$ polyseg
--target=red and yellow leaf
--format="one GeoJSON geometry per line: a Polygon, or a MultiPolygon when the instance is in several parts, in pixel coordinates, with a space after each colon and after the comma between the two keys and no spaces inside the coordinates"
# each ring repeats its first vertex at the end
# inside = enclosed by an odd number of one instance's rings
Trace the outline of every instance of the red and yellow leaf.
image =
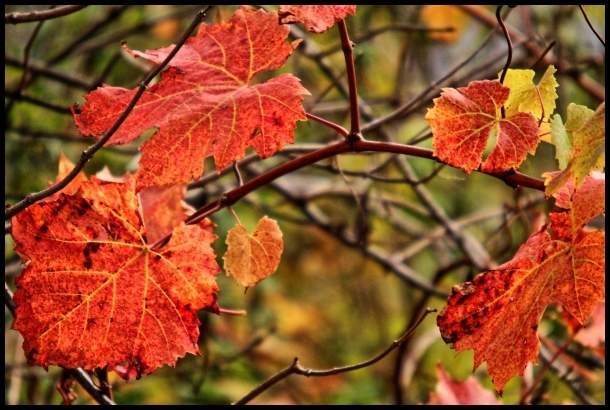
{"type": "Polygon", "coordinates": [[[537,120],[529,113],[517,113],[504,119],[500,118],[500,109],[509,96],[509,89],[497,81],[472,81],[467,87],[457,88],[444,88],[441,97],[434,99],[434,107],[429,109],[425,117],[431,127],[433,134],[434,155],[446,163],[463,169],[468,173],[480,167],[487,172],[502,172],[519,166],[529,153],[533,153],[539,141],[537,120]],[[481,166],[482,158],[490,132],[496,128],[497,138],[496,145],[481,166]]]}
{"type": "Polygon", "coordinates": [[[227,275],[232,276],[241,286],[251,287],[275,272],[280,261],[283,250],[283,244],[282,233],[276,221],[265,216],[258,222],[251,236],[243,225],[238,224],[229,231],[226,240],[227,250],[224,256],[224,265],[227,275]]]}
{"type": "MultiPolygon", "coordinates": [[[[309,94],[292,74],[283,74],[260,84],[254,84],[253,79],[257,74],[281,67],[299,42],[287,43],[288,27],[279,25],[277,14],[241,7],[228,22],[212,25],[202,24],[197,35],[188,39],[161,76],[161,80],[146,91],[127,119],[110,140],[110,144],[129,143],[153,126],[160,130],[141,147],[142,156],[138,173],[138,190],[147,187],[183,183],[198,177],[203,173],[203,158],[213,156],[218,170],[243,157],[246,148],[251,145],[261,157],[268,157],[293,140],[296,121],[306,119],[302,104],[303,96],[309,94]]],[[[83,135],[101,136],[124,110],[136,91],[118,87],[104,86],[88,94],[85,104],[74,112],[75,122],[83,135]]],[[[143,52],[128,50],[133,55],[159,64],[174,48],[170,47],[143,52]]]]}
{"type": "MultiPolygon", "coordinates": [[[[594,212],[583,212],[575,210],[571,212],[550,213],[550,222],[532,235],[510,261],[493,270],[477,275],[473,281],[454,287],[445,308],[437,320],[443,339],[458,351],[474,349],[475,368],[485,361],[488,365],[488,370],[497,390],[501,391],[506,382],[514,376],[522,374],[528,362],[537,361],[539,342],[537,335],[538,324],[548,304],[559,304],[582,325],[588,319],[596,305],[604,299],[604,280],[605,264],[604,247],[605,239],[603,231],[593,231],[582,229],[583,225],[594,216],[594,212]]],[[[578,192],[572,196],[571,206],[578,204],[590,194],[584,193],[581,199],[578,192]]]]}
{"type": "Polygon", "coordinates": [[[292,5],[288,6],[280,6],[279,13],[280,23],[284,24],[293,23],[302,23],[309,32],[321,33],[327,30],[338,22],[344,19],[349,15],[354,15],[356,11],[356,5],[350,5],[336,6],[334,5],[292,5]]]}
{"type": "Polygon", "coordinates": [[[173,365],[178,357],[198,351],[197,341],[199,333],[196,312],[203,308],[215,309],[217,288],[215,280],[218,270],[212,245],[215,238],[210,221],[194,226],[181,224],[174,228],[171,240],[161,249],[153,250],[144,238],[145,231],[138,210],[138,198],[135,192],[135,179],[129,175],[122,183],[101,181],[97,178],[79,179],[69,193],[60,193],[26,209],[12,219],[12,232],[17,252],[27,264],[24,272],[17,278],[15,295],[16,313],[13,327],[24,336],[24,350],[30,362],[41,366],[58,365],[70,368],[82,367],[86,369],[109,367],[121,370],[123,377],[138,377],[166,364],[173,365]]]}

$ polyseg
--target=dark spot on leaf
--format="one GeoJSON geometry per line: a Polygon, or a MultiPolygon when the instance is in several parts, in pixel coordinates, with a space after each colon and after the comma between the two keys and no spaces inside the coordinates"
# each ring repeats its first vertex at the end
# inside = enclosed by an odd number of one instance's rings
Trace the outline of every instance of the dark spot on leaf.
{"type": "Polygon", "coordinates": [[[47,233],[49,228],[48,227],[46,223],[44,223],[39,229],[40,232],[44,234],[45,233],[47,233]]]}
{"type": "Polygon", "coordinates": [[[91,269],[92,265],[92,261],[90,257],[88,255],[85,257],[84,266],[87,269],[91,269]]]}

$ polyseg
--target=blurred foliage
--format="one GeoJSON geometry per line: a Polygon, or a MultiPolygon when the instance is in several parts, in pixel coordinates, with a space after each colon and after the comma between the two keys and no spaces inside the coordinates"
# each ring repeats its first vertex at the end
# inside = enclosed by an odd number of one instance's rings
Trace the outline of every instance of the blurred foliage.
{"type": "MultiPolygon", "coordinates": [[[[378,353],[403,331],[421,294],[393,274],[316,227],[280,217],[302,218],[301,214],[274,191],[265,187],[233,207],[249,229],[264,212],[278,218],[285,237],[285,251],[278,272],[255,288],[245,291],[221,273],[220,306],[249,311],[246,317],[229,317],[201,313],[200,357],[191,355],[179,360],[175,368],[166,367],[138,381],[126,382],[111,373],[116,402],[123,404],[182,403],[219,404],[234,401],[298,357],[305,367],[326,368],[362,361],[378,353]]],[[[375,115],[384,115],[412,98],[474,50],[490,30],[453,7],[445,15],[441,7],[421,13],[421,6],[359,6],[357,15],[347,20],[354,41],[372,31],[390,25],[426,26],[438,16],[440,27],[453,24],[449,13],[458,13],[456,33],[443,36],[422,31],[389,30],[355,45],[359,95],[370,104],[375,115]]],[[[120,52],[121,40],[134,49],[159,48],[177,40],[194,14],[194,6],[91,6],[63,18],[45,22],[33,44],[30,60],[34,66],[45,66],[96,87],[100,82],[132,88],[147,70],[120,52]],[[73,43],[75,48],[53,64],[47,63],[73,43]]],[[[5,203],[12,204],[28,193],[42,189],[55,179],[58,155],[62,152],[75,161],[89,142],[41,138],[38,133],[78,136],[70,116],[18,99],[6,117],[5,146],[5,203]]],[[[576,6],[520,6],[506,19],[542,48],[555,39],[554,53],[604,85],[604,50],[589,29],[576,6]]],[[[352,373],[323,378],[289,377],[256,399],[253,403],[392,403],[392,371],[395,353],[375,365],[352,373]]],[[[515,191],[498,180],[482,174],[466,174],[446,166],[426,186],[440,206],[454,219],[515,205],[517,199],[535,198],[528,190],[515,191]]],[[[440,361],[452,377],[465,378],[472,372],[472,352],[456,354],[441,340],[433,317],[428,317],[416,332],[406,359],[409,375],[403,375],[403,390],[408,403],[425,403],[436,383],[435,366],[440,361]]],[[[60,370],[52,366],[49,371],[24,365],[20,336],[10,329],[11,317],[5,312],[5,403],[61,403],[54,386],[60,370]]],[[[348,127],[349,121],[347,102],[323,72],[298,50],[280,71],[297,74],[312,95],[304,101],[308,110],[348,127]]],[[[507,261],[530,233],[533,220],[547,206],[542,202],[510,219],[503,229],[502,213],[463,228],[483,243],[498,262],[507,261]]],[[[370,196],[398,198],[403,205],[392,211],[416,232],[430,233],[439,225],[426,213],[411,185],[375,182],[370,187],[370,196]]],[[[407,260],[410,267],[425,279],[464,256],[444,234],[407,260]]],[[[86,91],[36,74],[23,94],[65,108],[82,101],[86,91]]],[[[403,250],[419,238],[396,227],[392,218],[372,217],[368,241],[390,252],[403,250]]],[[[85,169],[91,175],[107,165],[117,176],[137,167],[136,145],[101,150],[85,169]]],[[[287,178],[313,188],[326,183],[335,188],[363,187],[362,178],[338,175],[313,167],[296,172],[287,178]]],[[[353,226],[359,217],[359,208],[350,195],[312,200],[333,222],[353,226]]],[[[345,68],[336,29],[319,35],[306,34],[306,41],[318,50],[337,49],[323,60],[339,77],[345,68]]],[[[426,129],[425,105],[409,116],[386,127],[396,141],[405,143],[426,129]]],[[[5,55],[19,61],[36,23],[5,26],[5,55]]],[[[595,108],[598,104],[568,76],[561,76],[557,112],[563,115],[569,101],[595,108]]],[[[535,157],[530,156],[520,170],[534,176],[557,168],[552,145],[541,143],[535,157]]],[[[578,403],[572,391],[550,371],[544,403],[578,403]]],[[[333,141],[338,137],[316,123],[299,123],[295,139],[300,143],[333,141]]],[[[362,171],[385,162],[389,154],[342,156],[338,161],[343,170],[362,171]]],[[[506,49],[505,39],[498,35],[453,78],[458,78],[506,49]]],[[[224,254],[226,231],[235,223],[228,210],[215,213],[218,255],[224,254]]],[[[438,285],[445,290],[476,273],[466,266],[457,266],[438,285]]],[[[597,402],[605,401],[603,370],[598,370],[586,388],[597,402]]],[[[420,178],[430,174],[439,165],[432,161],[410,157],[409,162],[420,178]]],[[[540,330],[559,341],[566,337],[561,321],[547,319],[540,330]]],[[[508,383],[501,401],[517,403],[522,389],[520,377],[508,383]]],[[[585,6],[598,32],[605,33],[604,6],[585,6]]],[[[7,89],[15,90],[23,71],[7,63],[4,76],[7,89]]],[[[205,17],[209,23],[230,18],[235,6],[217,6],[205,17]]],[[[222,192],[212,185],[192,196],[195,204],[222,192]]],[[[514,68],[526,68],[529,60],[522,47],[515,48],[514,68]]],[[[10,237],[5,234],[5,257],[8,262],[17,260],[10,237]]],[[[388,178],[401,177],[395,165],[389,164],[378,174],[388,178]]],[[[503,57],[486,68],[492,78],[504,64],[503,57]]],[[[475,372],[485,387],[492,386],[483,366],[475,372]]],[[[41,6],[5,6],[5,12],[30,10],[41,6]]],[[[79,386],[77,403],[93,403],[79,386]]],[[[444,300],[430,299],[428,305],[442,310],[444,300]]],[[[225,187],[234,185],[231,173],[220,180],[225,187]]],[[[275,164],[284,159],[271,158],[263,164],[275,164]]],[[[482,77],[477,73],[458,84],[482,77]]],[[[418,145],[431,148],[430,138],[418,145]]],[[[7,282],[14,288],[14,275],[7,282]]],[[[13,99],[5,96],[5,107],[13,99]]]]}

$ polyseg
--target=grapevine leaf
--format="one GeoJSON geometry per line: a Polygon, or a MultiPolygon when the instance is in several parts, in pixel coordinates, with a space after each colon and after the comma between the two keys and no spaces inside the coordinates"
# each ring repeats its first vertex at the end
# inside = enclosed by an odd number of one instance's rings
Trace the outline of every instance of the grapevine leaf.
{"type": "Polygon", "coordinates": [[[178,184],[173,186],[163,187],[154,187],[143,189],[139,193],[143,223],[145,228],[146,238],[147,242],[153,244],[160,239],[169,233],[185,219],[185,211],[188,209],[182,200],[184,196],[186,189],[184,185],[178,184]]]}
{"type": "Polygon", "coordinates": [[[24,272],[17,278],[15,295],[16,313],[13,325],[24,337],[24,350],[30,362],[41,366],[58,365],[68,368],[82,367],[89,370],[109,366],[129,378],[147,374],[165,364],[174,365],[177,358],[198,351],[199,322],[195,313],[201,308],[216,309],[216,295],[218,288],[214,279],[218,271],[212,244],[215,239],[211,223],[207,220],[198,225],[187,226],[182,223],[174,228],[171,240],[162,249],[152,250],[144,238],[144,228],[138,213],[138,197],[135,191],[135,177],[127,176],[122,183],[104,181],[94,177],[89,180],[82,177],[68,187],[68,193],[59,193],[27,208],[12,219],[12,232],[17,252],[27,264],[24,272]]]}
{"type": "Polygon", "coordinates": [[[440,364],[436,368],[436,372],[438,381],[434,391],[430,396],[429,404],[451,405],[466,404],[486,405],[487,404],[500,404],[492,392],[484,388],[476,378],[472,376],[463,381],[459,381],[454,379],[449,376],[440,364]]]}
{"type": "Polygon", "coordinates": [[[322,33],[335,25],[335,23],[344,19],[349,15],[354,15],[356,11],[356,5],[335,6],[331,5],[312,5],[308,6],[304,5],[293,5],[289,6],[280,6],[279,13],[280,23],[284,24],[295,23],[302,23],[309,32],[322,33]]]}
{"type": "Polygon", "coordinates": [[[584,181],[587,175],[596,170],[603,170],[605,162],[605,103],[601,103],[594,113],[586,107],[571,104],[568,108],[568,119],[565,126],[566,130],[571,136],[572,149],[568,166],[562,172],[545,179],[546,193],[550,196],[573,178],[577,187],[584,181]]]}
{"type": "MultiPolygon", "coordinates": [[[[303,96],[309,94],[292,74],[283,74],[260,84],[253,84],[252,80],[257,74],[281,67],[299,42],[287,43],[288,27],[279,25],[277,14],[241,7],[228,22],[212,25],[202,24],[196,36],[190,38],[173,59],[157,84],[149,87],[124,123],[110,140],[110,144],[129,143],[153,126],[159,131],[141,147],[142,156],[138,173],[138,191],[146,187],[183,183],[200,176],[203,171],[203,159],[213,155],[218,171],[244,156],[245,149],[251,145],[261,157],[268,157],[288,143],[293,143],[295,122],[306,119],[302,104],[303,96]]],[[[104,86],[88,94],[84,106],[73,110],[76,124],[83,134],[99,137],[111,126],[132,98],[136,91],[117,87],[104,86]]],[[[170,47],[143,52],[126,49],[134,56],[158,63],[164,60],[174,47],[170,47]]]]}
{"type": "Polygon", "coordinates": [[[533,153],[539,141],[537,120],[529,113],[517,113],[504,119],[500,118],[500,108],[509,96],[509,89],[496,81],[472,81],[467,87],[457,88],[444,88],[441,97],[434,99],[434,106],[429,109],[425,117],[432,129],[433,135],[434,155],[443,161],[453,166],[463,168],[467,173],[479,168],[490,132],[497,125],[497,144],[480,168],[487,172],[502,172],[518,166],[522,163],[528,152],[533,153]]]}
{"type": "MultiPolygon", "coordinates": [[[[583,222],[591,217],[592,212],[586,215],[575,212],[550,213],[550,221],[531,236],[510,261],[493,270],[477,275],[473,281],[454,287],[445,308],[437,320],[443,339],[458,351],[474,349],[475,368],[487,361],[489,373],[497,390],[501,391],[506,382],[515,375],[522,375],[527,363],[537,360],[539,345],[537,334],[538,324],[548,304],[559,304],[581,324],[585,323],[596,305],[604,299],[604,276],[605,266],[604,247],[605,239],[603,231],[590,231],[582,228],[583,222]]],[[[584,199],[577,196],[578,192],[572,196],[571,204],[575,205],[584,199]]]]}
{"type": "Polygon", "coordinates": [[[229,231],[226,240],[227,250],[223,259],[226,273],[231,276],[242,286],[249,287],[254,285],[269,276],[277,269],[283,249],[282,233],[276,221],[265,216],[256,225],[253,235],[249,234],[244,226],[239,224],[229,231]]]}
{"type": "Polygon", "coordinates": [[[567,167],[570,157],[572,147],[571,146],[571,137],[565,127],[559,114],[555,114],[552,118],[551,123],[551,143],[555,146],[556,158],[559,164],[559,169],[562,170],[567,167]]]}
{"type": "Polygon", "coordinates": [[[558,84],[554,76],[556,69],[550,64],[537,85],[533,81],[535,71],[528,69],[509,69],[507,72],[504,85],[510,89],[510,94],[505,104],[506,112],[508,116],[521,112],[530,113],[537,119],[548,120],[555,110],[557,95],[556,90],[558,84]]]}
{"type": "MultiPolygon", "coordinates": [[[[594,171],[591,175],[586,177],[582,185],[577,190],[573,181],[570,181],[560,188],[553,196],[555,197],[557,206],[565,209],[569,209],[571,223],[574,231],[577,231],[587,224],[592,219],[605,211],[605,174],[594,171]]],[[[551,175],[544,174],[548,178],[553,176],[553,172],[551,175]]]]}

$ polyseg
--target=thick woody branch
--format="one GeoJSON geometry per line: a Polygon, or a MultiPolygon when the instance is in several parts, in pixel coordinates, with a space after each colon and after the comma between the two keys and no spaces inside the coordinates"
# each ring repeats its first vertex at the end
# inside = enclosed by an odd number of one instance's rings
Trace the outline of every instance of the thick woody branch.
{"type": "MultiPolygon", "coordinates": [[[[233,204],[246,195],[255,190],[284,175],[327,158],[346,153],[359,152],[379,152],[401,154],[431,159],[443,163],[433,156],[432,150],[409,145],[386,142],[360,140],[355,142],[343,141],[332,144],[284,163],[248,181],[243,185],[226,193],[219,199],[197,210],[186,222],[190,224],[194,224],[223,208],[233,204]]],[[[514,187],[521,186],[544,191],[544,182],[516,171],[508,171],[503,173],[485,173],[500,179],[509,185],[514,187]]],[[[170,237],[165,237],[163,243],[170,237]]]]}

